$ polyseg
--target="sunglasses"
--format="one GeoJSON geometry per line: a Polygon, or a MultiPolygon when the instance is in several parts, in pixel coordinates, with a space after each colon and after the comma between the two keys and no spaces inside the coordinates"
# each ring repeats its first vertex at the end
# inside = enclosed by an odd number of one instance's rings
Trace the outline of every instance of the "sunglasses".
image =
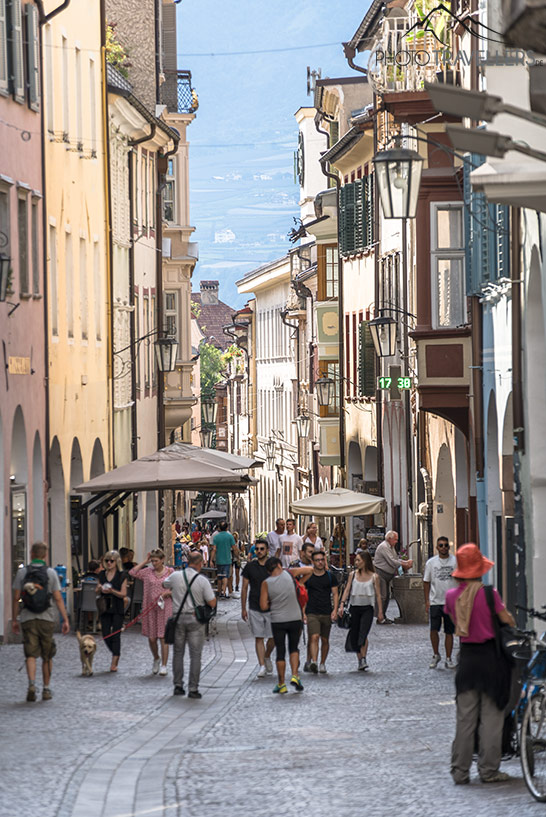
{"type": "Polygon", "coordinates": [[[107,563],[114,563],[115,561],[115,559],[104,559],[104,562],[107,563]]]}
{"type": "Polygon", "coordinates": [[[256,548],[256,552],[266,552],[266,549],[264,548],[256,548]]]}
{"type": "Polygon", "coordinates": [[[442,548],[449,548],[449,544],[445,543],[446,544],[438,544],[437,547],[442,548]]]}

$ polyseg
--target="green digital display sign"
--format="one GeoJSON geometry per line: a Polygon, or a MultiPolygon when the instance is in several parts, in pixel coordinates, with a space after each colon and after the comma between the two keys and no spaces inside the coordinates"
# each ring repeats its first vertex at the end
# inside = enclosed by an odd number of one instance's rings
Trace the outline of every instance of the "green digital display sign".
{"type": "Polygon", "coordinates": [[[398,377],[393,380],[393,378],[388,376],[378,377],[378,388],[381,390],[390,390],[394,385],[400,391],[411,389],[413,385],[411,377],[404,376],[398,377]]]}

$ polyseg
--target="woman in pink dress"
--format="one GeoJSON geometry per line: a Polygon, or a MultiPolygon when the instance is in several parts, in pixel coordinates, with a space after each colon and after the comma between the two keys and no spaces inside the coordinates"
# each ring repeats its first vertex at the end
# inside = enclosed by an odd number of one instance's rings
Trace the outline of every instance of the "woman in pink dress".
{"type": "Polygon", "coordinates": [[[164,641],[165,623],[172,613],[172,604],[170,591],[165,591],[162,585],[163,581],[173,572],[173,568],[164,565],[165,556],[162,550],[156,549],[148,553],[145,560],[129,571],[131,577],[140,579],[143,583],[143,598],[142,609],[147,611],[142,618],[142,634],[148,637],[149,644],[153,657],[152,673],[166,676],[169,647],[164,641]],[[161,661],[158,649],[158,638],[161,646],[161,661]]]}

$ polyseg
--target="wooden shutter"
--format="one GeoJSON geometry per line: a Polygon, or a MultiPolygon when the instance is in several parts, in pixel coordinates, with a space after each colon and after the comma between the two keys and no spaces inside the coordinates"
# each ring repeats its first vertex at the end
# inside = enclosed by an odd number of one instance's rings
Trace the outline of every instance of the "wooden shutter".
{"type": "Polygon", "coordinates": [[[374,240],[374,219],[373,196],[373,174],[365,177],[363,181],[364,185],[363,190],[364,200],[363,204],[364,222],[364,234],[365,246],[368,247],[372,245],[374,240]]]}
{"type": "Polygon", "coordinates": [[[375,350],[367,321],[361,321],[359,328],[359,390],[361,396],[375,396],[376,392],[376,359],[375,350]]]}
{"type": "Polygon", "coordinates": [[[347,255],[351,254],[355,252],[355,187],[354,182],[343,186],[340,190],[340,210],[343,209],[343,217],[340,224],[341,248],[342,254],[347,255]]]}
{"type": "Polygon", "coordinates": [[[21,0],[10,0],[10,12],[11,60],[11,71],[12,91],[15,99],[19,102],[25,102],[24,70],[23,55],[23,41],[21,0]]]}
{"type": "Polygon", "coordinates": [[[353,250],[357,252],[361,251],[365,245],[364,242],[364,228],[363,193],[363,184],[362,180],[356,180],[352,185],[354,192],[354,237],[353,250]]]}
{"type": "Polygon", "coordinates": [[[510,278],[510,235],[509,231],[510,225],[509,208],[505,205],[496,205],[497,243],[497,266],[498,278],[510,278]]]}
{"type": "Polygon", "coordinates": [[[34,4],[30,2],[25,5],[25,13],[27,48],[27,71],[28,83],[29,105],[33,110],[38,111],[40,106],[40,83],[39,60],[39,44],[38,13],[34,4]]]}
{"type": "Polygon", "coordinates": [[[176,24],[176,5],[163,3],[162,8],[162,17],[163,61],[163,70],[169,72],[177,70],[177,47],[176,24]]]}
{"type": "Polygon", "coordinates": [[[8,79],[8,61],[7,38],[6,0],[0,0],[0,92],[7,93],[9,88],[8,79]]]}
{"type": "Polygon", "coordinates": [[[345,239],[346,217],[345,201],[346,191],[346,187],[342,186],[339,190],[339,199],[338,214],[339,222],[338,229],[340,245],[339,249],[341,254],[345,255],[345,239]]]}

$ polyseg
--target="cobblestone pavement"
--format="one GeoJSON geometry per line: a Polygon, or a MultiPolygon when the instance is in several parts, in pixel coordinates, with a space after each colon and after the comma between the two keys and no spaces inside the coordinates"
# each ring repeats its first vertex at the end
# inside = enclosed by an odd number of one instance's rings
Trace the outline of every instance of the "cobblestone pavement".
{"type": "Polygon", "coordinates": [[[26,687],[20,645],[0,648],[1,694],[0,817],[14,817],[24,810],[38,817],[220,817],[275,817],[304,810],[311,817],[335,814],[345,817],[390,817],[397,814],[466,817],[519,814],[531,817],[544,814],[544,806],[532,800],[525,787],[517,759],[502,766],[515,777],[510,783],[484,786],[474,774],[471,786],[453,787],[449,773],[449,751],[454,729],[453,670],[429,670],[430,650],[426,626],[373,627],[367,673],[356,672],[356,657],[343,652],[344,632],[334,629],[327,675],[304,676],[305,692],[272,696],[273,678],[257,679],[253,641],[239,615],[239,602],[234,599],[221,603],[217,636],[206,644],[200,702],[172,696],[172,678],[152,677],[146,640],[132,631],[124,633],[119,673],[110,675],[107,650],[100,645],[93,678],[81,678],[77,645],[73,636],[58,639],[52,702],[23,703],[26,687]]]}

